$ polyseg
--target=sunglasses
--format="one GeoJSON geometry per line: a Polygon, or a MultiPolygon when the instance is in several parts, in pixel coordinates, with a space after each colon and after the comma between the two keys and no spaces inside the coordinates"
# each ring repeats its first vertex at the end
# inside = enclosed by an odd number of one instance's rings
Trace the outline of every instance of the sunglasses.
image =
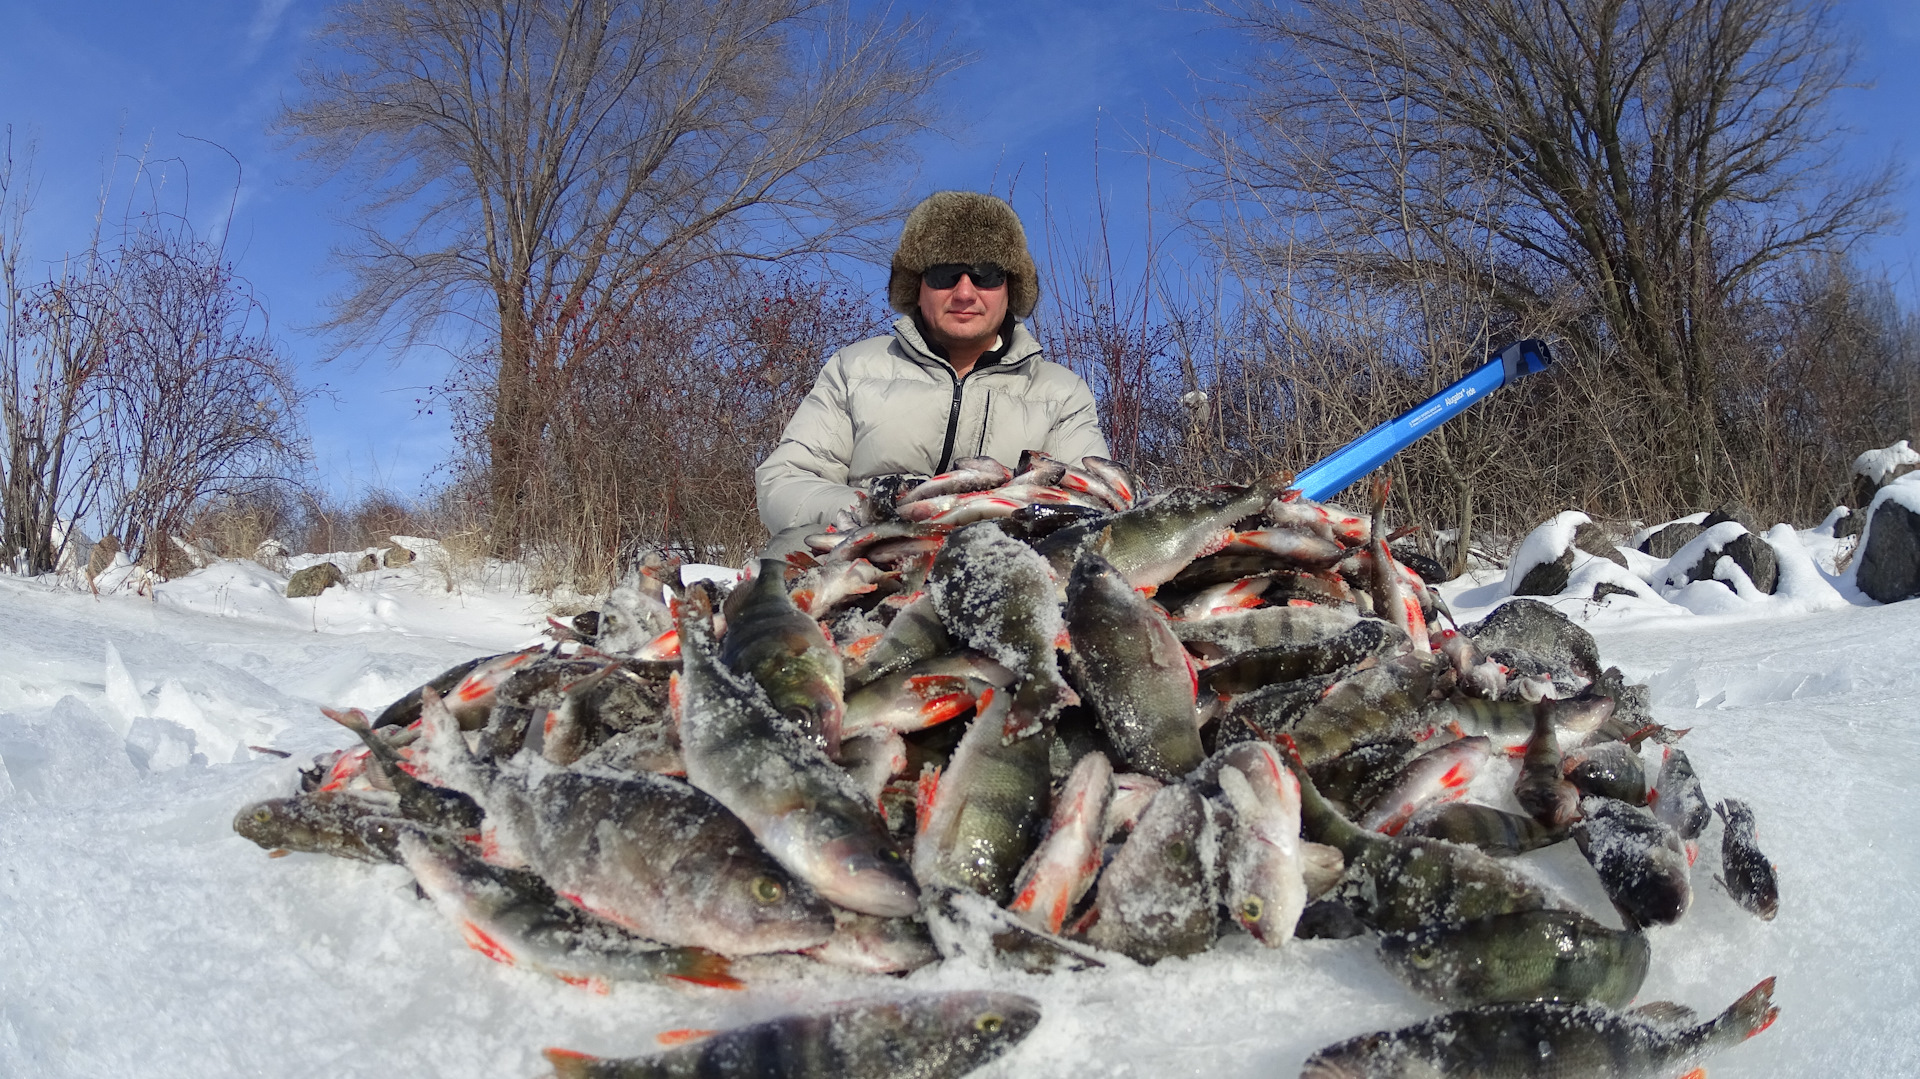
{"type": "Polygon", "coordinates": [[[943,291],[956,287],[962,275],[969,277],[977,288],[992,289],[1005,285],[1008,276],[1006,270],[998,264],[989,262],[978,264],[952,263],[940,264],[928,267],[921,274],[922,281],[930,288],[943,291]]]}

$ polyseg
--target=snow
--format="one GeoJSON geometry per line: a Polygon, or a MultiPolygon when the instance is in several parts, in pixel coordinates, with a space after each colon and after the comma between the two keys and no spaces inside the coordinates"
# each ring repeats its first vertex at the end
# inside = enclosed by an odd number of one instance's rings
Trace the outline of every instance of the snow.
{"type": "Polygon", "coordinates": [[[731,585],[737,583],[745,575],[745,571],[712,564],[698,563],[686,563],[680,567],[680,577],[683,585],[691,585],[697,582],[705,581],[723,585],[731,585]]]}
{"type": "MultiPolygon", "coordinates": [[[[351,586],[297,602],[274,594],[279,577],[246,563],[223,562],[138,595],[105,581],[104,594],[0,575],[0,928],[0,1076],[536,1076],[544,1045],[622,1055],[648,1050],[658,1030],[732,1025],[832,999],[987,985],[1038,997],[1045,1016],[1031,1039],[980,1076],[1292,1076],[1312,1050],[1360,1032],[1407,1024],[1437,1012],[1391,977],[1366,940],[1296,942],[1272,951],[1234,934],[1200,957],[1068,974],[1026,976],[950,961],[899,979],[850,974],[783,957],[738,962],[747,992],[623,985],[603,996],[493,963],[469,949],[396,868],[300,854],[273,860],[229,827],[242,804],[293,790],[297,765],[350,741],[316,706],[378,707],[458,661],[536,642],[547,607],[492,570],[459,582],[430,565],[352,575],[351,586]]],[[[1662,590],[1636,561],[1637,594],[1595,602],[1576,593],[1548,600],[1595,632],[1604,661],[1649,684],[1656,719],[1678,729],[1710,801],[1733,795],[1754,806],[1762,849],[1778,864],[1783,903],[1773,923],[1742,912],[1718,884],[1720,821],[1701,837],[1693,907],[1678,925],[1652,931],[1653,966],[1640,1000],[1672,999],[1713,1015],[1765,975],[1779,975],[1780,1023],[1709,1062],[1715,1079],[1772,1075],[1920,1075],[1920,1033],[1905,1019],[1920,988],[1920,842],[1911,762],[1920,756],[1920,671],[1909,644],[1920,635],[1920,602],[1873,606],[1819,565],[1833,537],[1778,528],[1766,535],[1782,556],[1780,595],[1745,599],[1717,581],[1662,590]]],[[[1609,924],[1615,923],[1577,851],[1565,843],[1524,859],[1609,924]]],[[[1503,574],[1447,588],[1459,619],[1471,622],[1505,597],[1503,574]]]]}
{"type": "Polygon", "coordinates": [[[1903,466],[1920,465],[1920,452],[1914,451],[1906,440],[1901,440],[1888,447],[1864,452],[1857,457],[1853,465],[1853,472],[1869,479],[1876,484],[1884,483],[1888,475],[1903,466]]]}

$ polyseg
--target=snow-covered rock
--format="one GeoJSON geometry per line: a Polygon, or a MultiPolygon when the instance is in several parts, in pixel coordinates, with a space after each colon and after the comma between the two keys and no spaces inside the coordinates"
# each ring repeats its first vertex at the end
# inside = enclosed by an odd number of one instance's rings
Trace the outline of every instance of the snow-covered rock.
{"type": "Polygon", "coordinates": [[[330,587],[345,583],[345,576],[337,565],[331,562],[321,562],[296,571],[287,583],[285,594],[289,598],[306,598],[316,596],[330,587]]]}
{"type": "Polygon", "coordinates": [[[1843,524],[1840,534],[1858,535],[1868,524],[1866,510],[1882,487],[1920,468],[1920,453],[1915,452],[1907,441],[1903,440],[1884,448],[1866,451],[1856,458],[1852,467],[1852,486],[1848,504],[1857,512],[1843,524]]]}
{"type": "Polygon", "coordinates": [[[1885,448],[1866,451],[1856,457],[1852,467],[1853,473],[1867,479],[1878,488],[1891,480],[1914,470],[1920,466],[1920,453],[1912,449],[1907,440],[1901,440],[1885,448]]]}
{"type": "Polygon", "coordinates": [[[1890,603],[1920,596],[1920,473],[1914,471],[1882,487],[1864,514],[1868,522],[1855,566],[1856,582],[1862,592],[1879,602],[1890,603]]]}
{"type": "Polygon", "coordinates": [[[1644,530],[1632,538],[1630,547],[1658,558],[1671,558],[1675,552],[1699,535],[1704,529],[1704,522],[1709,514],[1703,511],[1660,524],[1644,530]]]}
{"type": "Polygon", "coordinates": [[[1733,521],[1724,521],[1702,531],[1669,557],[1660,578],[1656,583],[1667,588],[1681,588],[1693,582],[1713,580],[1712,568],[1717,562],[1719,552],[1736,539],[1749,534],[1745,526],[1733,521]],[[1704,559],[1707,565],[1704,573],[1696,573],[1704,559]]]}
{"type": "Polygon", "coordinates": [[[1576,538],[1581,528],[1592,528],[1590,517],[1578,511],[1565,511],[1534,529],[1522,542],[1507,569],[1507,586],[1511,595],[1557,595],[1565,588],[1578,553],[1576,538]]]}
{"type": "MultiPolygon", "coordinates": [[[[1687,579],[1692,581],[1721,580],[1731,582],[1718,566],[1722,559],[1729,560],[1739,571],[1742,578],[1761,594],[1772,594],[1775,590],[1778,576],[1777,557],[1767,543],[1736,522],[1726,522],[1736,524],[1740,529],[1739,534],[1724,542],[1709,542],[1697,562],[1686,569],[1687,579]]],[[[1672,564],[1679,565],[1681,560],[1676,555],[1672,564]]]]}

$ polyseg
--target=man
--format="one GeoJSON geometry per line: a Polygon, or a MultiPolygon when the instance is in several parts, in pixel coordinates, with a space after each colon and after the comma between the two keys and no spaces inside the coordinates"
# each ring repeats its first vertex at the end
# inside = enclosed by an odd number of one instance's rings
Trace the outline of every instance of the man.
{"type": "Polygon", "coordinates": [[[1009,204],[987,194],[951,191],[934,194],[909,212],[892,262],[888,303],[901,314],[888,335],[864,340],[834,353],[755,476],[760,519],[774,536],[767,553],[777,556],[801,548],[803,540],[856,500],[855,485],[874,476],[901,473],[938,474],[959,458],[985,455],[1012,466],[1023,450],[1036,449],[1068,461],[1107,453],[1091,391],[1076,374],[1041,357],[1041,347],[1022,323],[1040,298],[1036,270],[1019,220],[1009,204]]]}

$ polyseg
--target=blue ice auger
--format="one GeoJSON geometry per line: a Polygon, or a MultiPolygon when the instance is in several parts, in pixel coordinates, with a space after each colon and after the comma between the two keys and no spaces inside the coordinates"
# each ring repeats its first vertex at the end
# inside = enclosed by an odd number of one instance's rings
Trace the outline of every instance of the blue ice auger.
{"type": "Polygon", "coordinates": [[[1553,362],[1546,342],[1529,338],[1509,345],[1478,368],[1400,416],[1384,422],[1298,474],[1292,486],[1306,498],[1324,502],[1438,426],[1496,390],[1524,376],[1544,370],[1553,362]]]}

